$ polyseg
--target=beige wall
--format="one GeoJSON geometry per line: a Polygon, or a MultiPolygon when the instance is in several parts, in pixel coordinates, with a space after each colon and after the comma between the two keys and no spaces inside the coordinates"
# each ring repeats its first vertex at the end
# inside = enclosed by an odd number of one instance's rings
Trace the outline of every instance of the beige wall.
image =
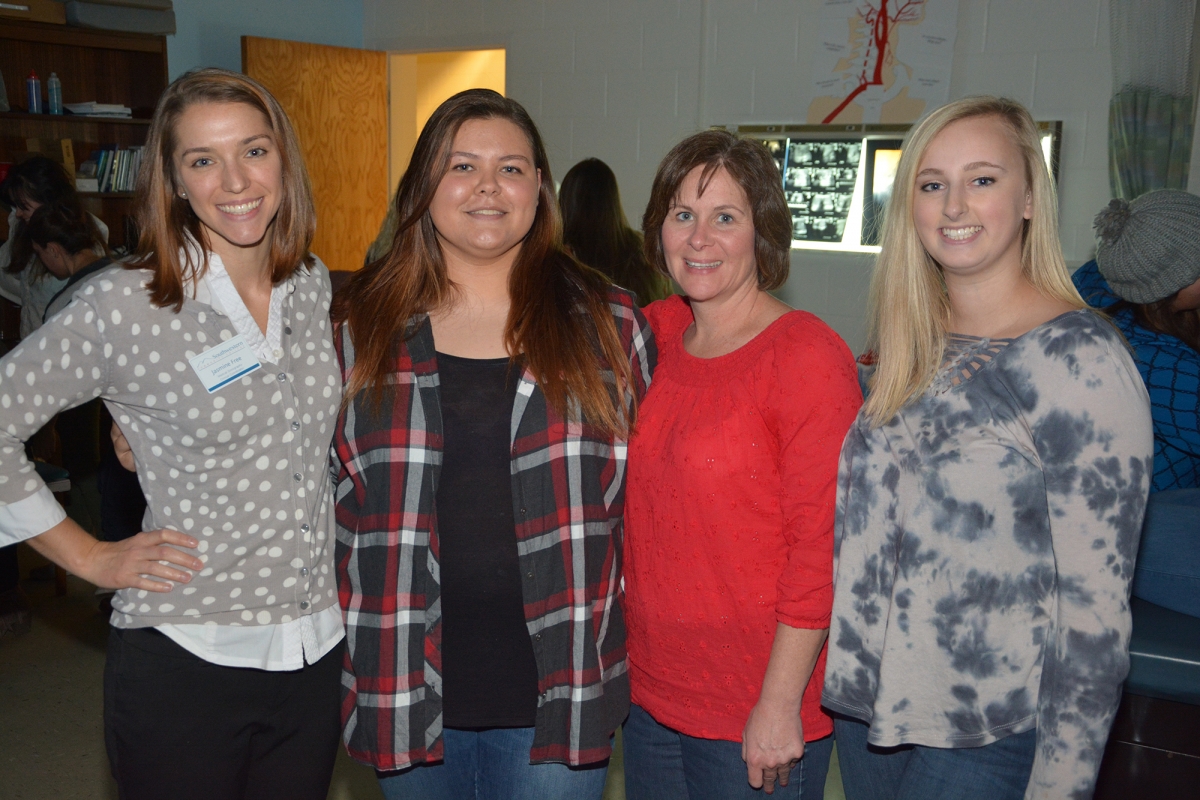
{"type": "Polygon", "coordinates": [[[389,55],[390,109],[389,154],[389,185],[392,194],[407,166],[419,132],[438,105],[451,96],[467,88],[488,88],[505,94],[505,49],[480,50],[389,55]]]}

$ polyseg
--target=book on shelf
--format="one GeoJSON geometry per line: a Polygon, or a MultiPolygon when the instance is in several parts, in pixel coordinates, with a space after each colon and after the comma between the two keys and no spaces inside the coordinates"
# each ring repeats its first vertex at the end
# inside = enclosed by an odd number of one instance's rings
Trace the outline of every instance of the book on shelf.
{"type": "Polygon", "coordinates": [[[65,109],[74,115],[100,117],[131,118],[131,109],[121,104],[107,104],[90,101],[89,102],[64,104],[65,109]]]}
{"type": "MultiPolygon", "coordinates": [[[[114,144],[100,149],[91,155],[95,165],[95,189],[83,188],[78,181],[88,181],[88,176],[77,178],[77,191],[96,191],[104,193],[123,193],[132,192],[136,183],[136,176],[142,159],[143,147],[117,148],[114,144]]],[[[84,185],[91,187],[90,183],[84,185]]]]}

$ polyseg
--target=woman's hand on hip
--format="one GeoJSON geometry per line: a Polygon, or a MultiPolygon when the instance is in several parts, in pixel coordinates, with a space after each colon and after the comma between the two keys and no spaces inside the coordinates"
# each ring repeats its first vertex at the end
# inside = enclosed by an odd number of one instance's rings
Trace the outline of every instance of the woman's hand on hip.
{"type": "Polygon", "coordinates": [[[788,786],[790,773],[804,753],[803,731],[798,707],[790,703],[784,704],[773,703],[761,698],[749,715],[743,732],[742,747],[742,757],[746,764],[749,784],[756,789],[762,787],[767,794],[772,794],[776,784],[782,787],[788,786]]]}
{"type": "Polygon", "coordinates": [[[200,559],[178,548],[194,549],[198,543],[194,538],[177,531],[164,529],[144,532],[118,542],[96,542],[86,561],[87,566],[77,575],[102,588],[121,589],[128,588],[159,592],[171,592],[174,583],[189,583],[193,573],[203,569],[204,565],[200,559]]]}
{"type": "Polygon", "coordinates": [[[158,592],[170,592],[174,583],[188,583],[193,573],[205,568],[202,560],[182,549],[194,550],[199,542],[189,535],[173,530],[159,530],[143,532],[120,542],[99,542],[70,518],[70,516],[27,542],[47,558],[98,587],[114,589],[130,588],[158,592]]]}

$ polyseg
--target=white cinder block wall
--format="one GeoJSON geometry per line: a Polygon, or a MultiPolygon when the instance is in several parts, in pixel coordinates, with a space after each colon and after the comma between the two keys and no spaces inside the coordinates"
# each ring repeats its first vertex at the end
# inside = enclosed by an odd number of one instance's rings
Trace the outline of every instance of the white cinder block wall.
{"type": "MultiPolygon", "coordinates": [[[[502,46],[507,48],[508,94],[529,108],[546,140],[556,178],[583,157],[596,156],[610,164],[619,178],[626,212],[638,224],[658,161],[680,137],[713,124],[803,121],[811,95],[811,55],[818,42],[815,20],[822,0],[417,0],[364,0],[364,46],[375,50],[412,51],[502,46]]],[[[960,0],[950,98],[982,93],[1004,94],[1028,105],[1039,120],[1062,119],[1064,126],[1060,188],[1063,246],[1069,263],[1076,266],[1092,256],[1090,220],[1108,200],[1106,132],[1110,77],[1107,0],[960,0]]],[[[858,352],[865,340],[864,308],[872,258],[794,251],[792,275],[781,295],[792,304],[820,315],[858,352]]]]}

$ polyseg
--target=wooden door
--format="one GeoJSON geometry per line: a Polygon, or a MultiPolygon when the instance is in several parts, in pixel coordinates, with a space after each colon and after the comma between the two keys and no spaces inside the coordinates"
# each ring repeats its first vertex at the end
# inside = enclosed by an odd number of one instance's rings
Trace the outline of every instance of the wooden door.
{"type": "Polygon", "coordinates": [[[294,125],[310,176],[317,214],[317,229],[312,249],[331,270],[358,270],[388,210],[388,69],[386,53],[248,36],[242,38],[242,71],[268,88],[278,99],[294,125]]]}

